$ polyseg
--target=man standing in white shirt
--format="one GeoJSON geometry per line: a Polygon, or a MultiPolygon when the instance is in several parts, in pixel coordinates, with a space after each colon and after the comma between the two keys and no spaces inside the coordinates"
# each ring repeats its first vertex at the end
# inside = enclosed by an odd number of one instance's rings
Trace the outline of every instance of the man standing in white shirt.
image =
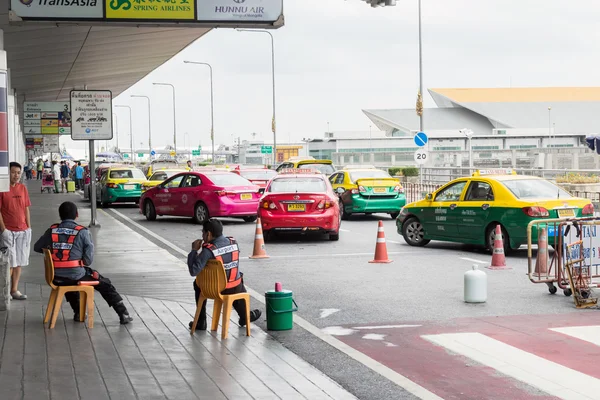
{"type": "Polygon", "coordinates": [[[55,191],[55,193],[59,193],[60,186],[61,182],[61,172],[60,167],[57,162],[53,160],[52,163],[52,173],[54,181],[55,191]]]}

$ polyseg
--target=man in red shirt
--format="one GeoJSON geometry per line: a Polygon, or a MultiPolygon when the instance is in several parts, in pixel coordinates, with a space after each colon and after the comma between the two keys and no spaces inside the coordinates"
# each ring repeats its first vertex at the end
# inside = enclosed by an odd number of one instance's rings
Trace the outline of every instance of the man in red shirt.
{"type": "Polygon", "coordinates": [[[31,237],[30,213],[29,208],[31,204],[27,189],[23,184],[19,183],[21,176],[22,168],[20,164],[15,162],[10,162],[10,191],[0,193],[0,247],[6,247],[8,250],[9,266],[11,269],[11,295],[14,300],[24,300],[28,297],[20,293],[18,289],[18,284],[21,273],[21,267],[29,265],[29,260],[31,237]]]}

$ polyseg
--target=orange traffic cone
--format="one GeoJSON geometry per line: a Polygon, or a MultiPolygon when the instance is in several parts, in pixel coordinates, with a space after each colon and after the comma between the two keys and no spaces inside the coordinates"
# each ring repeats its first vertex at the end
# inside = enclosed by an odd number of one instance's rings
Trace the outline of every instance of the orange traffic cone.
{"type": "Polygon", "coordinates": [[[504,251],[504,247],[502,238],[502,234],[501,225],[496,226],[495,234],[493,250],[492,260],[491,265],[486,268],[493,269],[510,269],[506,265],[506,263],[504,251]]]}
{"type": "Polygon", "coordinates": [[[371,263],[390,263],[393,261],[388,259],[388,256],[383,223],[380,219],[378,226],[378,229],[374,259],[368,262],[371,263]]]}
{"type": "Polygon", "coordinates": [[[547,228],[543,227],[539,229],[538,238],[538,249],[536,259],[535,272],[539,277],[543,274],[547,274],[548,270],[548,255],[547,232],[547,228]]]}
{"type": "Polygon", "coordinates": [[[255,239],[254,244],[253,255],[248,258],[253,259],[269,258],[265,250],[264,238],[263,235],[261,222],[260,218],[257,218],[255,234],[255,239]]]}

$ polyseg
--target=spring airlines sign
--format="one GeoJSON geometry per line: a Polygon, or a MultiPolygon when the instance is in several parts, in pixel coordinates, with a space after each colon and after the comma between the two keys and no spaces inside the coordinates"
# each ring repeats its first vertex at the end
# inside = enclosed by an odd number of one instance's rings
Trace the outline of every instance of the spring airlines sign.
{"type": "Polygon", "coordinates": [[[10,0],[11,8],[9,15],[10,21],[85,21],[89,22],[98,21],[107,21],[141,23],[159,22],[211,26],[218,26],[241,23],[247,26],[278,27],[283,26],[283,0],[10,0]]]}

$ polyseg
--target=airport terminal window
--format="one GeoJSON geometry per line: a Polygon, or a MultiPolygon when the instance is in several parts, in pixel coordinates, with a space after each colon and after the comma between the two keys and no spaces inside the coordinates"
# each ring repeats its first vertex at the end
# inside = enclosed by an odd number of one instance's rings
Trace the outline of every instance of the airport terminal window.
{"type": "Polygon", "coordinates": [[[459,200],[465,186],[467,182],[458,182],[446,188],[439,192],[436,196],[435,201],[457,201],[459,200]]]}
{"type": "Polygon", "coordinates": [[[473,146],[472,149],[475,150],[498,150],[499,148],[499,146],[473,146]]]}

